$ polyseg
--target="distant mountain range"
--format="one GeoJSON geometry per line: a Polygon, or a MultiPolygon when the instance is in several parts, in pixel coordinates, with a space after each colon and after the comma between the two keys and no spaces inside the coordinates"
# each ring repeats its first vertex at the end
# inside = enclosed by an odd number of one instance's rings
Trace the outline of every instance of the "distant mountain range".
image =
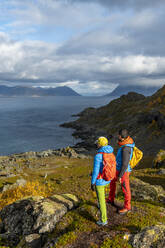
{"type": "Polygon", "coordinates": [[[0,96],[37,96],[80,96],[79,94],[70,88],[66,86],[53,88],[52,87],[48,88],[36,87],[31,87],[19,86],[9,87],[4,85],[0,85],[0,96]]]}
{"type": "Polygon", "coordinates": [[[146,96],[147,96],[151,95],[157,91],[160,87],[155,87],[157,86],[152,87],[140,86],[125,86],[119,85],[115,90],[110,93],[104,96],[116,96],[120,97],[119,96],[127,94],[129,92],[134,92],[145,95],[146,96]]]}

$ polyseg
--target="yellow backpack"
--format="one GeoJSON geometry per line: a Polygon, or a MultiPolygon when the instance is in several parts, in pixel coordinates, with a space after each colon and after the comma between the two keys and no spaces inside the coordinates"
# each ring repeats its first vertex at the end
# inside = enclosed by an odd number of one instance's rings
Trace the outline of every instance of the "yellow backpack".
{"type": "Polygon", "coordinates": [[[143,152],[136,147],[133,148],[133,153],[132,157],[130,161],[130,165],[132,169],[137,165],[142,158],[143,156],[143,152]]]}

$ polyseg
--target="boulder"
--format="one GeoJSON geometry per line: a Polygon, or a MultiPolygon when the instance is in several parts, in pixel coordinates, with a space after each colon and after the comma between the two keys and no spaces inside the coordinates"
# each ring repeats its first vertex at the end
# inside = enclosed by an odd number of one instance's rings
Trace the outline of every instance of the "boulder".
{"type": "MultiPolygon", "coordinates": [[[[64,194],[60,195],[54,195],[50,197],[46,198],[40,197],[33,197],[24,199],[13,203],[3,208],[0,212],[0,217],[2,221],[3,227],[1,230],[4,230],[2,235],[6,235],[6,234],[10,235],[14,234],[18,238],[22,236],[24,237],[33,234],[37,234],[42,235],[46,233],[52,232],[55,227],[56,223],[67,213],[67,211],[73,208],[78,205],[79,201],[77,197],[73,195],[69,194],[64,194]]],[[[27,242],[30,238],[25,240],[27,244],[27,242]]],[[[40,240],[36,241],[32,243],[39,242],[39,241],[40,240]]],[[[35,237],[34,236],[29,237],[35,237]]]]}
{"type": "Polygon", "coordinates": [[[159,175],[165,175],[165,169],[163,168],[159,169],[160,170],[156,173],[159,175]]]}
{"type": "Polygon", "coordinates": [[[152,227],[147,227],[143,229],[142,230],[142,231],[136,234],[132,235],[129,236],[129,242],[133,247],[138,248],[164,248],[165,246],[165,225],[161,224],[160,225],[150,226],[152,227]]]}
{"type": "Polygon", "coordinates": [[[22,239],[19,243],[16,248],[41,248],[42,246],[42,239],[41,235],[34,233],[35,234],[31,234],[24,237],[22,239]]]}
{"type": "Polygon", "coordinates": [[[53,152],[53,150],[49,150],[51,149],[45,151],[39,152],[38,153],[37,151],[36,156],[40,158],[41,157],[48,157],[54,155],[53,152]]]}
{"type": "Polygon", "coordinates": [[[165,167],[165,150],[160,150],[157,154],[153,161],[153,166],[156,168],[165,167]]]}
{"type": "Polygon", "coordinates": [[[19,236],[14,233],[3,233],[5,234],[0,234],[0,245],[6,245],[4,246],[0,246],[0,247],[4,247],[8,246],[12,247],[18,244],[20,239],[19,240],[19,236]]]}
{"type": "Polygon", "coordinates": [[[23,154],[18,154],[18,157],[22,157],[26,159],[32,158],[36,158],[37,157],[36,152],[32,151],[28,151],[30,152],[21,153],[23,154]]]}
{"type": "Polygon", "coordinates": [[[16,181],[17,182],[11,185],[12,184],[6,184],[3,188],[3,192],[8,190],[11,189],[15,188],[19,186],[23,186],[28,182],[24,179],[23,178],[19,179],[16,181]]]}
{"type": "Polygon", "coordinates": [[[161,202],[165,202],[165,192],[161,186],[156,185],[152,185],[148,183],[142,181],[139,179],[135,178],[130,181],[130,182],[132,197],[137,200],[148,200],[161,202]]]}

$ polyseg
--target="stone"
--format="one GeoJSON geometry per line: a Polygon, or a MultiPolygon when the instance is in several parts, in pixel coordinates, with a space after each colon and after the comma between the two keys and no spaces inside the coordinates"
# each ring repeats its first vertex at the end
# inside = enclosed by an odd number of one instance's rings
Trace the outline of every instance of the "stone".
{"type": "Polygon", "coordinates": [[[157,154],[153,161],[153,166],[156,168],[165,167],[165,150],[160,150],[157,154]]]}
{"type": "Polygon", "coordinates": [[[36,158],[36,152],[31,151],[29,152],[25,152],[23,155],[23,157],[27,159],[32,158],[36,158]]]}
{"type": "Polygon", "coordinates": [[[165,169],[161,168],[157,173],[159,175],[165,175],[165,169]]]}
{"type": "Polygon", "coordinates": [[[27,182],[25,179],[21,178],[22,179],[18,179],[16,182],[16,185],[19,186],[24,186],[27,182]]]}
{"type": "Polygon", "coordinates": [[[129,235],[129,242],[133,247],[138,248],[164,248],[165,246],[165,225],[161,224],[160,225],[150,226],[152,227],[147,227],[143,229],[138,233],[137,234],[129,235]]]}
{"type": "Polygon", "coordinates": [[[19,236],[14,233],[3,233],[5,234],[0,234],[0,238],[1,244],[5,244],[5,246],[12,246],[12,247],[18,244],[20,240],[19,236]]]}
{"type": "Polygon", "coordinates": [[[19,186],[23,186],[28,182],[24,179],[23,178],[19,179],[15,182],[17,183],[12,184],[8,184],[4,185],[2,192],[3,191],[4,192],[11,189],[15,188],[19,186]]]}
{"type": "MultiPolygon", "coordinates": [[[[70,210],[78,205],[79,199],[75,196],[71,194],[62,194],[60,195],[54,195],[50,197],[46,198],[40,197],[35,197],[27,198],[6,206],[0,211],[0,217],[2,221],[4,231],[3,235],[10,234],[14,233],[16,237],[24,236],[29,237],[24,241],[30,240],[30,238],[38,237],[40,236],[30,236],[28,235],[36,234],[43,235],[53,231],[55,227],[57,222],[70,210]]],[[[40,241],[36,238],[35,243],[40,241]]],[[[17,240],[18,244],[20,240],[17,240]]]]}
{"type": "Polygon", "coordinates": [[[146,183],[140,180],[140,179],[135,178],[130,181],[131,191],[132,197],[137,200],[148,200],[160,202],[165,202],[165,192],[161,186],[156,185],[152,185],[148,183],[146,183]]]}
{"type": "Polygon", "coordinates": [[[41,248],[41,243],[42,245],[41,241],[42,243],[41,236],[39,234],[33,233],[35,234],[31,234],[27,236],[25,236],[25,240],[28,246],[28,247],[33,248],[41,248]]]}

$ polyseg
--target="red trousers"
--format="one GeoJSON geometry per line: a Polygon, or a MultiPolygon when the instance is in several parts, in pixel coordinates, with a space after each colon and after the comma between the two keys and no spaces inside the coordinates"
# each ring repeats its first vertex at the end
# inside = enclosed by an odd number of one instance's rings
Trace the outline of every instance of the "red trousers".
{"type": "MultiPolygon", "coordinates": [[[[129,210],[131,209],[131,193],[129,179],[130,172],[125,172],[123,176],[121,178],[121,182],[122,190],[124,194],[124,208],[125,208],[129,210]]],[[[112,202],[113,202],[115,198],[116,186],[117,178],[118,180],[119,171],[116,172],[116,177],[111,181],[110,186],[109,200],[112,202]]]]}

